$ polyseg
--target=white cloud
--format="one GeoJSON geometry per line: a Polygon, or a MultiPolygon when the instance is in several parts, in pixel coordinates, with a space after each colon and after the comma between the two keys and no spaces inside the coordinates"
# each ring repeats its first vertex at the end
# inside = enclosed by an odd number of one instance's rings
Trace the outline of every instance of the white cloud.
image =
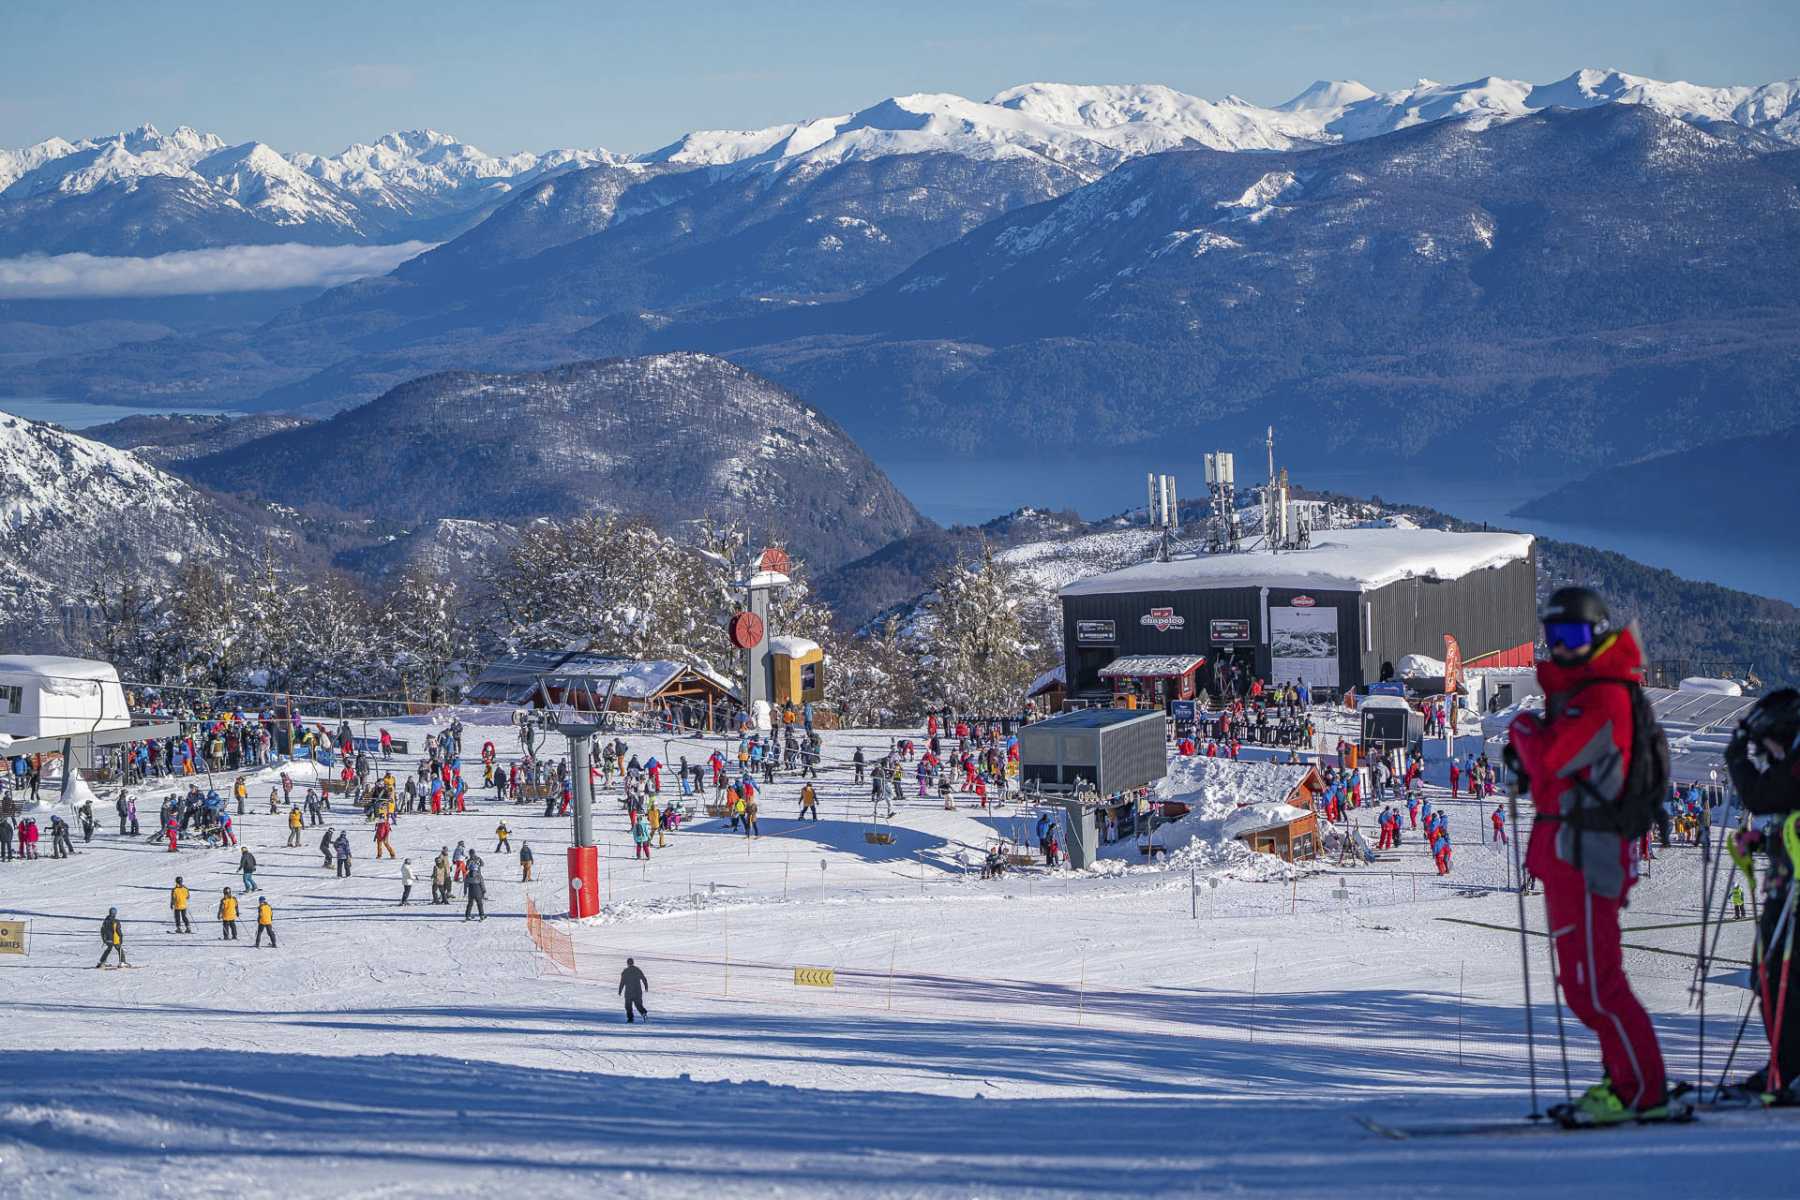
{"type": "Polygon", "coordinates": [[[387,272],[432,247],[432,243],[413,241],[393,244],[364,246],[248,245],[175,252],[147,257],[98,256],[82,253],[0,259],[0,299],[134,297],[276,290],[303,287],[329,287],[387,272]]]}

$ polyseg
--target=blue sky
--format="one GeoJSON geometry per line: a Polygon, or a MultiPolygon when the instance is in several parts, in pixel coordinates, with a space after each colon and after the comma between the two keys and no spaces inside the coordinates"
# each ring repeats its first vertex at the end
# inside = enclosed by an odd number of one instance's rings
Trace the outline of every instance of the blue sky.
{"type": "Polygon", "coordinates": [[[1210,98],[1236,93],[1263,104],[1286,99],[1316,78],[1354,78],[1382,90],[1424,76],[1451,82],[1495,73],[1543,83],[1586,65],[1709,84],[1759,83],[1800,74],[1800,1],[1559,0],[1285,3],[1059,0],[740,1],[672,0],[548,4],[519,0],[371,0],[288,4],[7,0],[0,8],[0,147],[101,133],[149,121],[165,128],[188,123],[236,141],[257,138],[282,149],[330,153],[393,128],[436,127],[494,152],[573,145],[645,151],[696,127],[750,127],[860,107],[893,93],[942,90],[977,97],[1026,81],[1160,82],[1210,98]]]}

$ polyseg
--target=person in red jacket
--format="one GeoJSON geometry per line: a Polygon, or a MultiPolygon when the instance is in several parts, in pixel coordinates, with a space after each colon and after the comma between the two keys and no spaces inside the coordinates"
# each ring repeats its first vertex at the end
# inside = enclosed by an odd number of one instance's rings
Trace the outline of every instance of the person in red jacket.
{"type": "Polygon", "coordinates": [[[1527,871],[1542,884],[1563,996],[1571,1011],[1599,1040],[1606,1077],[1575,1102],[1576,1116],[1596,1124],[1670,1117],[1663,1058],[1652,1021],[1631,988],[1623,966],[1619,919],[1637,875],[1636,843],[1604,829],[1580,828],[1566,818],[1595,802],[1617,802],[1626,785],[1633,736],[1631,692],[1643,669],[1643,656],[1633,627],[1614,631],[1604,601],[1588,588],[1570,587],[1554,592],[1542,619],[1548,658],[1536,665],[1546,702],[1544,716],[1522,713],[1511,722],[1508,758],[1531,793],[1536,815],[1528,842],[1527,871]]]}

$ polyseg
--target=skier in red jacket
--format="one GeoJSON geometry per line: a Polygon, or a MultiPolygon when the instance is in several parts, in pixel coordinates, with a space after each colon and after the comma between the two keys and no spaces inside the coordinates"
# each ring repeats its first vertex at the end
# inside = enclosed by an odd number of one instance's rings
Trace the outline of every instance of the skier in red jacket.
{"type": "Polygon", "coordinates": [[[1543,718],[1525,712],[1511,722],[1508,758],[1532,794],[1536,815],[1528,842],[1527,871],[1543,884],[1548,923],[1554,938],[1558,977],[1569,1009],[1597,1036],[1607,1077],[1575,1101],[1575,1116],[1592,1124],[1670,1117],[1663,1059],[1651,1019],[1631,989],[1623,966],[1619,917],[1638,874],[1635,841],[1601,829],[1577,829],[1564,818],[1593,794],[1610,803],[1619,799],[1626,785],[1633,736],[1631,693],[1623,684],[1637,683],[1644,661],[1633,628],[1613,631],[1604,601],[1590,590],[1571,586],[1555,592],[1542,619],[1549,657],[1536,665],[1547,703],[1543,718]]]}

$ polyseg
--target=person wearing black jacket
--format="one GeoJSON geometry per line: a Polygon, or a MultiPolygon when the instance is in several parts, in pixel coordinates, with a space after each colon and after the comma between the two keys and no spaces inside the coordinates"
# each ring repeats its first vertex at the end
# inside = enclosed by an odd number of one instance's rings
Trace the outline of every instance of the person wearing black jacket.
{"type": "Polygon", "coordinates": [[[102,921],[100,933],[104,948],[102,956],[96,965],[96,969],[103,967],[116,949],[119,960],[119,966],[127,965],[123,946],[122,923],[117,916],[117,909],[113,907],[102,921]]]}
{"type": "Polygon", "coordinates": [[[622,971],[618,991],[624,998],[625,1014],[628,1023],[635,1023],[634,1011],[647,1019],[647,1012],[643,1003],[643,997],[648,988],[647,977],[641,969],[636,967],[633,959],[628,958],[626,968],[622,971]]]}
{"type": "Polygon", "coordinates": [[[485,884],[479,859],[471,856],[471,862],[464,883],[466,900],[465,909],[465,921],[476,919],[472,914],[479,912],[479,920],[485,921],[485,884]]]}
{"type": "Polygon", "coordinates": [[[1789,853],[1784,826],[1800,812],[1800,691],[1784,687],[1764,697],[1743,717],[1723,755],[1735,789],[1748,814],[1775,818],[1766,835],[1748,830],[1739,834],[1734,857],[1746,862],[1756,849],[1766,849],[1770,861],[1764,879],[1764,906],[1758,923],[1763,964],[1755,981],[1771,1050],[1768,1063],[1738,1085],[1745,1092],[1772,1099],[1773,1103],[1800,1104],[1800,1010],[1800,980],[1789,980],[1790,960],[1785,951],[1789,932],[1784,926],[1779,942],[1776,937],[1777,927],[1800,918],[1791,908],[1796,864],[1789,853]],[[1782,1003],[1781,996],[1791,988],[1797,990],[1782,1003]]]}

